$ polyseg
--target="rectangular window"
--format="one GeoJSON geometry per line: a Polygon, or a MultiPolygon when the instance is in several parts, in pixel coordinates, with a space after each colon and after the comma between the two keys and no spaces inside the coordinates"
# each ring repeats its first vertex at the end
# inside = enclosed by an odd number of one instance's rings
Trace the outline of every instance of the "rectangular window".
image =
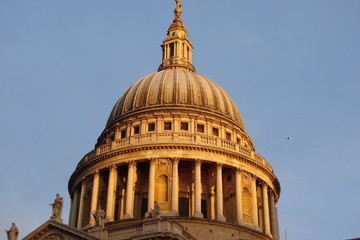
{"type": "Polygon", "coordinates": [[[134,126],[134,134],[139,134],[140,132],[140,126],[138,125],[136,126],[134,126]]]}
{"type": "Polygon", "coordinates": [[[181,130],[183,130],[188,131],[188,123],[186,122],[181,122],[181,130]]]}
{"type": "Polygon", "coordinates": [[[205,129],[203,124],[197,124],[197,132],[202,133],[204,133],[204,129],[205,129]]]}
{"type": "Polygon", "coordinates": [[[114,141],[115,139],[115,135],[113,134],[111,135],[110,136],[110,141],[114,141]]]}
{"type": "Polygon", "coordinates": [[[226,140],[231,141],[231,133],[227,132],[226,133],[226,140]]]}
{"type": "Polygon", "coordinates": [[[214,127],[213,127],[212,131],[214,136],[219,136],[219,129],[214,127]]]}
{"type": "Polygon", "coordinates": [[[124,130],[121,130],[121,138],[125,138],[126,136],[126,129],[122,129],[124,130]]]}
{"type": "Polygon", "coordinates": [[[170,43],[170,57],[173,57],[175,54],[175,48],[174,43],[170,43]]]}
{"type": "Polygon", "coordinates": [[[149,123],[148,126],[148,132],[156,131],[155,130],[155,123],[149,123]]]}
{"type": "Polygon", "coordinates": [[[164,122],[164,130],[172,130],[172,122],[164,122]]]}

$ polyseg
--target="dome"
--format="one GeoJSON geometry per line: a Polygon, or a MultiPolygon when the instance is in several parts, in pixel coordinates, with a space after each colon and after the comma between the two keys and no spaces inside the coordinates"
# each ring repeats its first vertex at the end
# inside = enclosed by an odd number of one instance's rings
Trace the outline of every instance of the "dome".
{"type": "Polygon", "coordinates": [[[194,72],[183,70],[167,70],[154,73],[142,78],[130,87],[116,103],[111,113],[107,123],[107,128],[114,123],[126,116],[144,111],[148,111],[159,110],[159,108],[170,109],[194,110],[213,114],[230,120],[243,129],[244,125],[236,105],[225,91],[213,81],[202,75],[194,72]]]}
{"type": "Polygon", "coordinates": [[[277,212],[277,204],[280,194],[280,186],[270,164],[257,153],[252,141],[246,131],[238,109],[227,93],[212,80],[195,72],[195,68],[192,64],[192,44],[187,38],[187,31],[181,20],[180,0],[177,5],[173,22],[162,45],[162,62],[157,71],[136,81],[118,100],[112,110],[105,127],[93,149],[81,159],[69,181],[69,191],[72,200],[70,210],[69,225],[98,237],[103,236],[110,240],[135,239],[223,239],[225,235],[228,240],[242,239],[279,240],[277,212]],[[106,224],[101,225],[99,219],[93,214],[99,211],[106,224]]]}

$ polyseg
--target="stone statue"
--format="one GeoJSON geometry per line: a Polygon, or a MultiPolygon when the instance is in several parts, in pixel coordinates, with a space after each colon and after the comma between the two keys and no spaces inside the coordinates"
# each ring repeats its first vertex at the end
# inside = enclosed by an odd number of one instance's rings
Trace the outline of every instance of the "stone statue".
{"type": "Polygon", "coordinates": [[[177,7],[177,8],[181,8],[182,7],[182,3],[181,5],[180,0],[175,0],[177,7]]]}
{"type": "Polygon", "coordinates": [[[59,195],[61,194],[56,194],[56,197],[53,203],[54,204],[50,204],[52,207],[52,216],[49,218],[56,221],[62,221],[61,217],[62,213],[63,205],[63,198],[59,195]]]}
{"type": "Polygon", "coordinates": [[[147,211],[145,218],[146,216],[146,219],[156,218],[160,218],[161,209],[157,201],[155,201],[154,204],[154,209],[151,209],[148,213],[147,211]]]}
{"type": "Polygon", "coordinates": [[[19,232],[19,231],[16,225],[14,224],[16,223],[12,223],[12,225],[10,229],[8,230],[4,230],[6,231],[8,240],[17,240],[19,232]]]}
{"type": "Polygon", "coordinates": [[[100,205],[98,209],[98,210],[92,212],[92,214],[94,217],[96,221],[96,226],[100,227],[101,229],[104,228],[105,218],[105,213],[103,209],[102,210],[100,205]]]}

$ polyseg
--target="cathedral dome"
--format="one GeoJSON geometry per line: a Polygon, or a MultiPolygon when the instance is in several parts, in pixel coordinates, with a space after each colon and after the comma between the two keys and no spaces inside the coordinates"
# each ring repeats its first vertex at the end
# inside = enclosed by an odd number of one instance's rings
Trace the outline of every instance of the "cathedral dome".
{"type": "Polygon", "coordinates": [[[280,195],[280,186],[270,164],[257,153],[250,137],[247,133],[237,107],[227,93],[212,80],[196,72],[192,62],[192,44],[187,37],[187,31],[181,20],[181,3],[177,0],[174,19],[162,44],[162,62],[157,71],[136,81],[118,100],[112,110],[104,130],[100,135],[94,149],[81,159],[69,181],[69,190],[72,201],[68,225],[99,236],[106,232],[106,238],[110,240],[133,239],[155,239],[161,234],[161,239],[223,239],[225,235],[231,240],[242,239],[279,240],[277,202],[280,195]],[[99,221],[95,212],[100,212],[103,220],[99,221]]]}
{"type": "Polygon", "coordinates": [[[165,109],[175,110],[179,109],[211,114],[231,121],[244,130],[244,125],[238,110],[235,104],[225,91],[213,81],[203,75],[193,72],[185,70],[167,70],[151,74],[142,78],[130,87],[116,103],[111,113],[107,123],[107,127],[126,117],[143,112],[165,109]]]}

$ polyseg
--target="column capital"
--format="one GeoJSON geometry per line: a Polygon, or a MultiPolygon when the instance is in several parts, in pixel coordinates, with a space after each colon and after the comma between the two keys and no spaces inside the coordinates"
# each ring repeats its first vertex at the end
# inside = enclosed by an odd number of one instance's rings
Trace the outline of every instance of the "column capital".
{"type": "Polygon", "coordinates": [[[135,167],[137,165],[135,161],[133,160],[128,161],[127,163],[129,167],[135,167]]]}
{"type": "Polygon", "coordinates": [[[113,164],[108,166],[109,171],[115,171],[117,168],[117,166],[113,164]]]}
{"type": "Polygon", "coordinates": [[[225,165],[222,163],[216,163],[216,167],[219,168],[221,168],[225,165]]]}
{"type": "Polygon", "coordinates": [[[154,164],[156,162],[157,158],[148,158],[148,161],[151,163],[149,164],[154,164]]]}
{"type": "Polygon", "coordinates": [[[194,160],[196,165],[199,165],[197,164],[201,165],[203,161],[204,160],[198,159],[196,159],[194,160]]]}
{"type": "Polygon", "coordinates": [[[179,163],[180,162],[180,158],[176,157],[172,158],[170,158],[173,164],[174,163],[179,163]]]}
{"type": "Polygon", "coordinates": [[[244,170],[242,168],[238,167],[237,167],[235,168],[234,169],[235,173],[239,173],[239,174],[243,173],[244,170]]]}
{"type": "Polygon", "coordinates": [[[253,174],[251,175],[252,179],[253,179],[257,180],[258,178],[259,177],[255,174],[253,174]]]}
{"type": "Polygon", "coordinates": [[[98,169],[91,171],[90,174],[96,176],[94,175],[99,175],[100,174],[98,169]]]}

